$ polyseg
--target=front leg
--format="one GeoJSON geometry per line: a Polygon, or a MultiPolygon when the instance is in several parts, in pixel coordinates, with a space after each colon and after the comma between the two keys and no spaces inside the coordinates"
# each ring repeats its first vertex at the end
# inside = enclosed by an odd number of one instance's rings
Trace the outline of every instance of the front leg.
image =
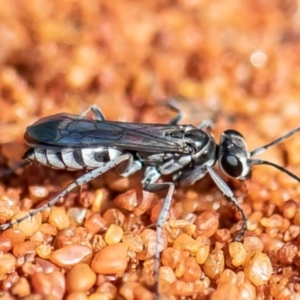
{"type": "Polygon", "coordinates": [[[197,181],[201,179],[206,175],[207,171],[205,167],[203,166],[198,166],[200,167],[191,168],[187,168],[181,171],[173,176],[173,180],[177,182],[181,186],[190,186],[194,184],[197,181]]]}
{"type": "Polygon", "coordinates": [[[232,191],[226,183],[212,168],[208,167],[207,166],[207,171],[210,175],[213,180],[218,187],[223,193],[233,204],[241,214],[242,216],[242,227],[240,231],[236,237],[235,236],[235,241],[241,241],[247,229],[247,222],[248,220],[246,215],[242,208],[235,197],[233,192],[232,191]]]}

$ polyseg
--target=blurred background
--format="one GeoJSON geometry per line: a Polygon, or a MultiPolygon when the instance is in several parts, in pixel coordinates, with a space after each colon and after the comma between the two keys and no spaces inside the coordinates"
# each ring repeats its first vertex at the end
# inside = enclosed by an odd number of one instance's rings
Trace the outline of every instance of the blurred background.
{"type": "MultiPolygon", "coordinates": [[[[208,111],[221,111],[226,115],[250,116],[252,124],[268,138],[276,136],[280,131],[298,125],[299,105],[299,34],[300,18],[297,0],[272,1],[254,0],[224,2],[220,1],[181,0],[175,1],[140,1],[120,0],[116,1],[40,0],[3,1],[0,13],[0,97],[1,143],[15,140],[27,126],[39,117],[64,111],[79,113],[94,103],[100,106],[109,119],[129,121],[136,118],[138,109],[147,103],[173,96],[181,96],[202,109],[202,113],[208,111]]],[[[192,117],[188,122],[201,123],[200,114],[192,117]]]]}
{"type": "MultiPolygon", "coordinates": [[[[224,129],[231,128],[239,129],[247,139],[250,149],[262,145],[300,125],[300,13],[298,0],[236,0],[226,1],[212,0],[159,0],[143,1],[121,0],[112,1],[48,0],[22,0],[18,1],[1,1],[0,18],[0,143],[2,147],[1,163],[10,165],[24,154],[23,135],[27,126],[44,116],[64,112],[79,114],[92,104],[97,104],[109,120],[167,123],[169,115],[166,109],[156,106],[156,102],[176,96],[185,114],[184,123],[200,124],[203,119],[212,119],[217,123],[213,131],[217,138],[224,129]]],[[[268,217],[291,198],[299,200],[299,187],[286,178],[271,170],[272,179],[265,177],[270,168],[258,167],[254,174],[255,179],[248,188],[252,193],[247,205],[248,213],[255,211],[264,212],[268,217]],[[276,191],[278,181],[293,189],[276,191]],[[269,203],[270,194],[274,196],[269,203]]],[[[291,167],[299,176],[300,154],[300,139],[298,135],[282,145],[268,150],[264,157],[270,160],[291,167]]],[[[259,225],[254,231],[258,236],[265,229],[259,225]]],[[[295,224],[300,231],[299,219],[295,224]]]]}

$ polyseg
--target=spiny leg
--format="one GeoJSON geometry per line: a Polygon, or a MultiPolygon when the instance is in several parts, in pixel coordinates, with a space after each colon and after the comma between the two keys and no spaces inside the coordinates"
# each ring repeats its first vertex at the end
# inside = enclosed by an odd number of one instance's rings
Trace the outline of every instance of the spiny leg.
{"type": "Polygon", "coordinates": [[[4,224],[0,225],[0,230],[2,231],[12,226],[21,222],[29,217],[36,215],[36,214],[54,206],[60,199],[68,194],[72,190],[78,186],[82,186],[82,185],[91,181],[95,178],[115,167],[121,163],[129,160],[129,164],[127,168],[130,168],[133,158],[131,154],[124,154],[108,162],[104,165],[95,169],[94,169],[83,175],[74,181],[64,190],[57,196],[51,200],[46,204],[36,209],[24,216],[20,218],[4,224]]]}
{"type": "MultiPolygon", "coordinates": [[[[143,189],[150,192],[156,192],[164,190],[168,190],[161,209],[158,219],[157,223],[156,240],[155,254],[154,261],[154,275],[156,284],[158,285],[159,279],[159,270],[160,262],[159,264],[160,255],[160,251],[163,247],[163,236],[162,234],[163,230],[163,226],[166,221],[168,213],[169,213],[175,186],[173,182],[155,183],[161,175],[158,170],[154,167],[147,167],[145,171],[144,177],[142,181],[143,189]]],[[[158,291],[158,289],[155,290],[158,291]]]]}
{"type": "Polygon", "coordinates": [[[15,172],[15,171],[25,167],[26,166],[30,164],[30,161],[25,159],[26,160],[21,161],[19,164],[14,167],[0,172],[0,178],[11,174],[15,172]]]}
{"type": "Polygon", "coordinates": [[[213,180],[218,187],[223,193],[231,201],[241,214],[242,216],[242,227],[235,239],[235,241],[241,241],[247,229],[247,217],[244,212],[242,208],[235,197],[232,191],[222,178],[211,168],[207,166],[207,171],[210,175],[213,180]]]}
{"type": "Polygon", "coordinates": [[[172,110],[178,114],[167,124],[172,125],[176,125],[180,122],[183,117],[183,113],[179,106],[178,101],[177,103],[176,99],[172,98],[167,102],[167,106],[172,110]]]}
{"type": "Polygon", "coordinates": [[[205,130],[209,128],[213,128],[215,124],[213,121],[209,120],[203,120],[199,126],[198,125],[198,129],[203,130],[205,130]]]}
{"type": "Polygon", "coordinates": [[[104,121],[106,120],[103,114],[100,109],[97,105],[93,104],[84,111],[79,115],[79,118],[83,118],[91,111],[92,111],[94,115],[96,120],[99,121],[104,121]]]}

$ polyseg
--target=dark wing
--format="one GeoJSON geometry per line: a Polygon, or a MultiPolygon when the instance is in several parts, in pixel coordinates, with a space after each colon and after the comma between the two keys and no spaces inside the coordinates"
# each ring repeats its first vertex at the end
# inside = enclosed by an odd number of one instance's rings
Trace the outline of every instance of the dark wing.
{"type": "Polygon", "coordinates": [[[97,121],[87,117],[81,118],[77,115],[67,114],[58,114],[41,119],[27,128],[24,138],[27,144],[33,147],[37,146],[46,147],[65,147],[72,148],[95,147],[101,146],[121,148],[127,150],[151,152],[163,151],[170,152],[183,152],[186,147],[184,140],[180,137],[187,125],[172,125],[156,124],[132,123],[105,121],[97,121]],[[176,138],[170,136],[174,131],[178,133],[176,138]]]}

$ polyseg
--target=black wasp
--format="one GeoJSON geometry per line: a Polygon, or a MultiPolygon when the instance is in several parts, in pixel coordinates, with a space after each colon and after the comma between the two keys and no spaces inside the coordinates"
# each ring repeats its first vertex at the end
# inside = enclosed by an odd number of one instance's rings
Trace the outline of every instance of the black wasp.
{"type": "Polygon", "coordinates": [[[220,170],[228,177],[240,180],[245,180],[250,177],[252,165],[266,164],[274,167],[287,174],[300,182],[299,178],[284,168],[270,162],[259,159],[252,159],[252,157],[281,142],[300,130],[300,126],[285,135],[266,145],[248,152],[244,137],[238,132],[234,130],[226,130],[222,134],[218,145],[212,135],[206,131],[211,122],[205,122],[198,127],[190,125],[177,125],[183,116],[174,101],[169,103],[170,108],[178,112],[177,116],[168,124],[154,124],[115,122],[106,120],[97,106],[93,105],[80,115],[76,115],[64,113],[43,118],[27,128],[24,138],[26,143],[31,147],[24,155],[25,162],[36,161],[43,165],[57,169],[74,170],[88,169],[89,171],[73,182],[57,196],[46,204],[31,212],[26,216],[1,225],[0,230],[4,230],[9,227],[52,206],[73,189],[86,183],[115,167],[118,174],[123,177],[129,176],[143,168],[142,186],[144,190],[152,192],[168,190],[157,223],[157,244],[155,256],[155,270],[158,271],[159,250],[162,244],[162,229],[167,217],[176,183],[184,186],[191,185],[202,178],[208,173],[221,191],[231,201],[241,214],[242,218],[242,227],[235,239],[240,242],[247,228],[247,217],[235,197],[232,191],[222,178],[214,171],[214,166],[218,162],[220,170]],[[157,183],[162,175],[172,175],[172,181],[157,183]],[[86,116],[89,111],[93,112],[95,120],[86,116]]]}

